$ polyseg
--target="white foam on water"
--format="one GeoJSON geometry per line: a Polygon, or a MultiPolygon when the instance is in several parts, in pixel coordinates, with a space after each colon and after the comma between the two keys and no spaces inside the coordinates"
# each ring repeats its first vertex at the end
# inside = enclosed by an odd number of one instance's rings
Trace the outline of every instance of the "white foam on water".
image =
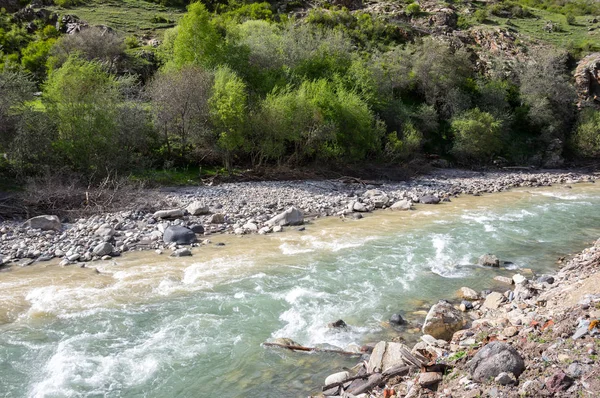
{"type": "Polygon", "coordinates": [[[314,248],[304,247],[302,247],[298,244],[286,243],[284,243],[279,246],[281,253],[285,255],[290,256],[298,254],[314,252],[315,250],[314,248]]]}
{"type": "Polygon", "coordinates": [[[455,251],[451,247],[454,243],[452,237],[446,234],[434,234],[432,238],[432,244],[435,250],[435,254],[434,257],[429,259],[428,262],[431,272],[446,278],[462,278],[467,276],[470,274],[469,270],[460,267],[460,264],[468,264],[470,260],[469,255],[464,255],[459,257],[455,255],[455,251]]]}
{"type": "Polygon", "coordinates": [[[202,287],[213,286],[214,284],[228,280],[235,276],[236,271],[247,270],[251,268],[255,263],[250,258],[243,256],[237,256],[233,257],[224,257],[213,259],[207,262],[195,263],[185,268],[182,280],[183,285],[199,285],[202,287]]]}

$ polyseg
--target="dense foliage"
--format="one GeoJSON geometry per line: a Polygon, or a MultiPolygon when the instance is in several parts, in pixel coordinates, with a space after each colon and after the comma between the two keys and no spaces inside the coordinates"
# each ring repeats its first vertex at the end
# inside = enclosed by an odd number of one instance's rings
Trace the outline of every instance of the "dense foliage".
{"type": "MultiPolygon", "coordinates": [[[[529,61],[518,64],[508,73],[491,65],[483,71],[469,47],[453,45],[440,38],[414,36],[409,27],[367,12],[335,8],[314,8],[300,21],[275,12],[269,3],[193,2],[177,26],[166,32],[159,48],[142,47],[134,36],[124,37],[102,28],[88,28],[71,35],[61,35],[54,25],[38,26],[34,34],[3,12],[0,16],[0,152],[7,153],[0,167],[19,175],[41,173],[45,168],[65,167],[89,176],[101,176],[115,171],[130,172],[139,169],[219,163],[231,171],[235,165],[258,165],[373,162],[400,164],[426,154],[436,154],[461,164],[489,164],[500,158],[505,162],[546,165],[548,153],[568,143],[574,156],[600,157],[600,113],[591,109],[577,115],[567,52],[547,48],[530,54],[529,61]]],[[[528,17],[528,7],[551,9],[574,16],[599,11],[596,3],[583,1],[559,3],[549,0],[520,0],[498,3],[473,15],[482,24],[491,16],[509,12],[520,17],[528,17]]],[[[406,4],[407,17],[418,18],[422,12],[417,3],[406,4]]],[[[182,6],[189,2],[181,0],[157,0],[160,4],[182,6]]]]}

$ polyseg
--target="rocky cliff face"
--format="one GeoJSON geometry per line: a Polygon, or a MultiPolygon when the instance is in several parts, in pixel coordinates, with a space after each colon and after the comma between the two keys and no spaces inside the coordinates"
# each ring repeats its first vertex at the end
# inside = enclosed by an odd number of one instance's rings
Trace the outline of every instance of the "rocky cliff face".
{"type": "Polygon", "coordinates": [[[587,56],[580,61],[575,71],[575,83],[578,96],[578,105],[580,108],[588,106],[593,106],[600,109],[600,53],[594,53],[587,56]]]}

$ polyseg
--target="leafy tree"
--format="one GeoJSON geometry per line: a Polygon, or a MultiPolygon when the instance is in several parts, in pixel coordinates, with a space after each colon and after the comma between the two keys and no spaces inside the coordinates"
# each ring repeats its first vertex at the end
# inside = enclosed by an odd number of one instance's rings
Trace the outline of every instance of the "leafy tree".
{"type": "Polygon", "coordinates": [[[32,99],[36,87],[30,78],[30,76],[20,71],[14,71],[6,68],[0,71],[0,150],[5,150],[10,146],[13,136],[15,124],[19,119],[19,112],[26,102],[32,99]]]}
{"type": "Polygon", "coordinates": [[[50,39],[31,42],[22,52],[21,65],[28,71],[32,73],[38,81],[42,81],[46,77],[47,69],[46,64],[52,47],[57,39],[51,38],[50,39]]]}
{"type": "Polygon", "coordinates": [[[577,152],[586,157],[600,157],[600,111],[592,109],[585,109],[580,115],[579,122],[576,128],[572,141],[577,152]]]}
{"type": "Polygon", "coordinates": [[[406,9],[408,15],[415,16],[420,14],[421,10],[419,4],[415,2],[408,5],[406,9]]]}
{"type": "Polygon", "coordinates": [[[232,161],[233,153],[244,145],[244,141],[243,130],[246,119],[247,105],[247,98],[246,85],[240,77],[228,67],[219,67],[215,73],[213,93],[209,101],[210,113],[213,126],[217,135],[217,145],[223,152],[224,165],[230,173],[232,169],[232,161]]]}
{"type": "Polygon", "coordinates": [[[114,156],[118,155],[120,149],[114,145],[118,126],[117,119],[120,97],[116,80],[111,75],[107,74],[100,63],[83,60],[75,56],[70,56],[61,68],[51,73],[44,87],[43,99],[49,114],[56,121],[58,128],[58,138],[55,144],[60,153],[69,161],[72,167],[85,173],[97,173],[102,174],[111,170],[114,156]]]}
{"type": "Polygon", "coordinates": [[[452,151],[459,159],[464,161],[471,160],[485,162],[489,160],[492,155],[499,153],[502,147],[502,136],[501,123],[497,120],[489,113],[474,108],[455,118],[451,124],[454,135],[454,144],[452,151]]]}
{"type": "Polygon", "coordinates": [[[488,16],[488,11],[485,9],[479,9],[474,12],[474,14],[475,20],[480,23],[483,23],[487,21],[489,14],[488,16]]]}
{"type": "Polygon", "coordinates": [[[181,160],[186,161],[186,155],[194,144],[201,144],[206,143],[209,129],[210,115],[208,101],[212,94],[213,77],[211,73],[197,66],[186,66],[178,70],[170,70],[159,73],[149,84],[148,92],[152,102],[152,110],[156,129],[161,132],[162,143],[167,151],[167,155],[170,161],[174,155],[178,155],[181,160]]]}
{"type": "Polygon", "coordinates": [[[203,4],[200,2],[190,4],[188,11],[180,21],[176,36],[173,43],[173,57],[172,61],[176,67],[181,67],[185,65],[194,65],[208,67],[213,67],[219,64],[223,59],[223,46],[222,39],[215,28],[212,24],[210,15],[203,4]]]}

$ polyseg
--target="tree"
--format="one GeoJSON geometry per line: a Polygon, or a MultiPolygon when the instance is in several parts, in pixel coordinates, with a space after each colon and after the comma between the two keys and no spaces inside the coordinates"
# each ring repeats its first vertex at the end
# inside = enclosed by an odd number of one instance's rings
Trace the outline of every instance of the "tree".
{"type": "Polygon", "coordinates": [[[572,140],[577,153],[587,157],[600,157],[600,111],[592,109],[586,109],[581,113],[579,122],[572,140]]]}
{"type": "Polygon", "coordinates": [[[462,160],[488,161],[493,154],[499,153],[502,147],[502,136],[501,123],[494,118],[491,114],[474,108],[455,118],[451,124],[455,138],[452,150],[455,156],[462,160]]]}
{"type": "Polygon", "coordinates": [[[243,129],[246,118],[247,102],[246,86],[242,79],[228,67],[219,67],[215,73],[213,93],[209,101],[211,118],[217,137],[217,145],[223,152],[224,165],[230,173],[232,169],[232,158],[234,151],[242,147],[244,143],[243,129]]]}
{"type": "Polygon", "coordinates": [[[181,67],[185,65],[194,65],[208,67],[214,67],[221,62],[223,55],[222,39],[212,24],[210,15],[203,4],[200,2],[190,4],[188,11],[180,21],[176,36],[173,43],[173,57],[172,61],[176,67],[181,67]]]}
{"type": "Polygon", "coordinates": [[[178,70],[170,70],[159,73],[149,84],[148,90],[152,103],[152,110],[156,129],[160,131],[162,136],[162,142],[165,147],[169,158],[177,153],[181,160],[186,161],[186,155],[193,144],[201,144],[206,142],[209,130],[210,115],[208,101],[212,94],[213,74],[197,66],[186,66],[178,70]]]}
{"type": "Polygon", "coordinates": [[[4,150],[8,148],[13,137],[15,124],[18,120],[19,111],[27,101],[32,99],[36,87],[28,75],[20,71],[14,71],[4,68],[0,73],[0,150],[4,150]]]}
{"type": "Polygon", "coordinates": [[[116,80],[111,75],[107,74],[100,63],[83,60],[75,56],[70,56],[61,68],[51,73],[44,87],[43,100],[51,117],[56,121],[58,129],[58,139],[55,144],[61,154],[70,162],[72,167],[85,173],[97,173],[101,174],[111,171],[114,156],[118,156],[120,148],[115,146],[115,141],[118,125],[118,108],[120,97],[116,80]]]}

